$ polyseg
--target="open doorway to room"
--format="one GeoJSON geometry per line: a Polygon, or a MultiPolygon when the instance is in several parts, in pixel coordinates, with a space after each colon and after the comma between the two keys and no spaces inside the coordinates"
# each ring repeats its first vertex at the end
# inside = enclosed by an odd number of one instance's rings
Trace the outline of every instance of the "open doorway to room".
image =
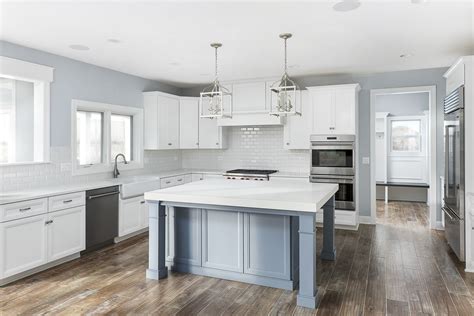
{"type": "Polygon", "coordinates": [[[426,221],[426,226],[434,228],[436,224],[437,187],[436,182],[436,94],[434,85],[427,87],[414,87],[390,89],[379,89],[371,91],[371,159],[371,180],[372,202],[371,218],[374,223],[379,218],[385,218],[389,212],[389,216],[410,216],[419,221],[426,221]]]}

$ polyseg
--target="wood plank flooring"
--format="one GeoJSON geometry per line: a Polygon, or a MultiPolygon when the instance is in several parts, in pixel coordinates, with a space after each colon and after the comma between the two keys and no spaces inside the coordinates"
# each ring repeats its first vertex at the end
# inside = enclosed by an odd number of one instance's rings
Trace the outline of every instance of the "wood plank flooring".
{"type": "MultiPolygon", "coordinates": [[[[318,260],[318,288],[321,295],[319,308],[314,311],[296,306],[296,292],[282,290],[187,274],[171,273],[169,277],[159,282],[146,279],[148,236],[141,236],[84,256],[79,259],[0,288],[0,315],[21,315],[42,314],[69,315],[87,314],[140,315],[374,315],[417,315],[421,314],[444,315],[474,315],[474,275],[463,272],[463,267],[446,244],[443,232],[428,230],[428,211],[425,204],[404,202],[391,202],[387,205],[379,203],[377,212],[378,220],[375,226],[361,225],[358,231],[336,231],[337,260],[333,262],[318,260]]],[[[320,229],[318,236],[321,243],[320,229]]]]}

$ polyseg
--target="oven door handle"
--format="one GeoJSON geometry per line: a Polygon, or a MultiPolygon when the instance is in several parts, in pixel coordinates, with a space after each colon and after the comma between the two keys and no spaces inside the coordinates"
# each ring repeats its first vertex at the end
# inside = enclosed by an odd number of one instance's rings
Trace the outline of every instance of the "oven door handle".
{"type": "Polygon", "coordinates": [[[336,183],[349,184],[353,184],[354,182],[355,181],[351,178],[333,178],[321,177],[311,176],[311,182],[330,183],[336,183]]]}
{"type": "Polygon", "coordinates": [[[354,146],[351,144],[349,145],[348,143],[347,145],[343,144],[333,144],[335,145],[325,144],[323,145],[311,143],[311,149],[314,150],[354,150],[354,146]]]}

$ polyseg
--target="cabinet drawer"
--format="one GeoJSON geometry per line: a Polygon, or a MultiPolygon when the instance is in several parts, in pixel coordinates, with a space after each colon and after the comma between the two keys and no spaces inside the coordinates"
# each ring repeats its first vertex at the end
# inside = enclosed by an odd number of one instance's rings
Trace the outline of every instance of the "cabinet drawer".
{"type": "Polygon", "coordinates": [[[78,192],[67,194],[55,196],[49,198],[49,212],[80,206],[85,205],[85,193],[83,190],[82,192],[78,192]]]}
{"type": "Polygon", "coordinates": [[[183,175],[181,176],[169,177],[161,179],[161,189],[170,187],[184,184],[186,181],[185,175],[183,175]]]}
{"type": "Polygon", "coordinates": [[[38,199],[19,202],[2,205],[0,205],[0,222],[10,221],[11,220],[47,213],[47,206],[48,208],[47,197],[42,199],[38,199]]]}
{"type": "Polygon", "coordinates": [[[169,178],[164,178],[160,180],[161,187],[162,189],[170,187],[175,186],[174,182],[172,178],[173,177],[167,177],[169,178]]]}

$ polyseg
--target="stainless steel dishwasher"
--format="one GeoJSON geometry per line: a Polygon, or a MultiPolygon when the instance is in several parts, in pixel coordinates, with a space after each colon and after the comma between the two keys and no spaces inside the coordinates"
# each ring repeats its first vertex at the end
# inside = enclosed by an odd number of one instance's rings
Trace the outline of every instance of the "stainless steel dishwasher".
{"type": "Polygon", "coordinates": [[[86,248],[84,252],[89,252],[114,243],[114,238],[118,236],[118,227],[119,193],[120,191],[118,186],[113,186],[111,187],[102,188],[86,191],[86,248]]]}

